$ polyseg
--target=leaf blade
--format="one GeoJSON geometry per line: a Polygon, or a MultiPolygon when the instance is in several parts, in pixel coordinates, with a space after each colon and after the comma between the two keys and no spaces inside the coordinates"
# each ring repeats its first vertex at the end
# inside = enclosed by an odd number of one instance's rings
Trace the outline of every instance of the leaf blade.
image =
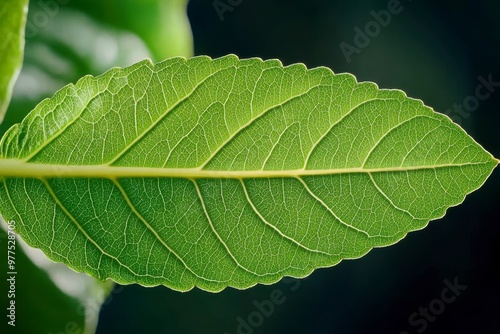
{"type": "Polygon", "coordinates": [[[7,215],[27,217],[22,236],[57,260],[64,260],[61,248],[72,254],[66,264],[102,279],[110,277],[121,283],[139,282],[144,285],[163,284],[183,292],[195,286],[217,292],[227,286],[245,288],[260,283],[274,283],[283,276],[305,277],[316,268],[334,265],[343,259],[360,257],[373,248],[395,243],[409,232],[425,227],[429,221],[441,217],[448,207],[461,203],[466,195],[482,185],[499,162],[448,118],[395,90],[380,90],[374,83],[359,83],[349,74],[334,74],[326,68],[308,70],[301,64],[284,67],[277,61],[240,60],[233,55],[217,59],[198,57],[187,60],[176,58],[155,65],[145,61],[124,69],[114,69],[99,77],[86,77],[60,91],[51,99],[43,101],[21,124],[9,130],[0,143],[1,187],[0,209],[7,215]],[[54,249],[35,239],[38,234],[58,243],[54,249]]]}

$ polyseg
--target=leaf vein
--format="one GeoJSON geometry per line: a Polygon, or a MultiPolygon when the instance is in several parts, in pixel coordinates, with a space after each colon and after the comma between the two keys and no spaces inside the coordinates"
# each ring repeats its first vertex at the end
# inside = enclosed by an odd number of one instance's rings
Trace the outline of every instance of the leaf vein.
{"type": "Polygon", "coordinates": [[[160,242],[162,246],[166,249],[180,261],[186,269],[190,272],[196,277],[204,280],[208,282],[215,282],[219,283],[219,281],[209,279],[198,274],[193,271],[182,258],[182,257],[175,252],[159,235],[156,231],[148,222],[138,211],[134,204],[132,202],[128,195],[121,185],[117,179],[111,179],[114,184],[118,189],[129,207],[134,214],[154,236],[156,240],[160,242]]]}
{"type": "Polygon", "coordinates": [[[39,179],[44,185],[51,196],[54,200],[54,201],[61,210],[85,237],[87,241],[89,241],[103,254],[110,258],[116,262],[122,267],[129,271],[133,275],[140,277],[145,277],[143,276],[151,277],[153,276],[146,274],[147,275],[142,275],[135,272],[129,267],[120,261],[119,259],[103,250],[90,236],[83,228],[68,210],[61,202],[48,182],[45,178],[39,179]]]}
{"type": "Polygon", "coordinates": [[[108,162],[107,161],[107,165],[112,165],[130,149],[137,143],[141,140],[165,118],[169,114],[175,110],[179,105],[185,101],[190,97],[209,79],[213,77],[223,70],[227,70],[227,68],[220,68],[212,73],[195,85],[195,87],[187,94],[183,97],[177,101],[170,107],[168,108],[149,126],[138,136],[128,144],[128,145],[115,155],[115,157],[108,162]]]}
{"type": "Polygon", "coordinates": [[[190,179],[193,184],[199,199],[205,216],[215,236],[225,249],[228,254],[237,266],[249,273],[256,276],[264,276],[250,270],[242,265],[236,258],[232,253],[230,249],[227,245],[222,239],[215,228],[212,221],[207,209],[197,181],[194,179],[190,179]]]}
{"type": "Polygon", "coordinates": [[[374,186],[381,195],[397,210],[403,212],[411,217],[412,219],[416,220],[420,219],[416,217],[411,213],[409,211],[399,207],[395,204],[394,203],[392,199],[380,188],[374,179],[372,175],[372,173],[368,173],[370,179],[374,186]]]}
{"type": "MultiPolygon", "coordinates": [[[[420,117],[424,117],[434,119],[425,115],[416,115],[402,122],[398,123],[381,136],[366,155],[365,159],[362,164],[362,168],[365,168],[364,167],[374,151],[381,143],[384,139],[388,137],[391,133],[405,124],[415,119],[420,117]]],[[[409,152],[411,151],[410,149],[409,152]]]]}
{"type": "Polygon", "coordinates": [[[338,120],[332,124],[330,126],[320,138],[312,145],[308,155],[307,156],[304,161],[304,165],[303,169],[307,169],[307,166],[311,157],[313,153],[319,145],[327,136],[332,130],[335,127],[345,120],[345,118],[351,114],[357,109],[365,104],[366,104],[372,101],[379,100],[395,100],[392,98],[373,98],[364,101],[351,108],[349,111],[338,120]]]}
{"type": "Polygon", "coordinates": [[[271,111],[278,108],[283,106],[289,102],[306,95],[314,89],[325,85],[323,84],[318,84],[311,87],[304,92],[290,97],[273,106],[269,107],[256,116],[251,118],[249,121],[238,129],[232,134],[208,157],[206,161],[199,166],[198,169],[204,169],[216,155],[223,150],[223,148],[227,146],[237,135],[241,133],[250,126],[257,120],[261,118],[271,111]]]}
{"type": "Polygon", "coordinates": [[[246,186],[243,179],[239,179],[241,184],[247,200],[250,205],[252,209],[263,222],[282,237],[285,239],[290,241],[297,246],[305,250],[313,253],[317,253],[325,255],[332,256],[333,254],[319,250],[310,248],[302,244],[298,241],[293,238],[288,236],[275,226],[267,221],[260,211],[257,208],[250,197],[246,186]]]}
{"type": "Polygon", "coordinates": [[[296,178],[304,187],[306,191],[332,215],[335,219],[336,220],[347,227],[359,233],[361,233],[365,235],[369,240],[371,237],[367,232],[345,222],[339,217],[335,214],[333,210],[320,198],[311,190],[305,181],[302,177],[296,177],[296,178]]]}

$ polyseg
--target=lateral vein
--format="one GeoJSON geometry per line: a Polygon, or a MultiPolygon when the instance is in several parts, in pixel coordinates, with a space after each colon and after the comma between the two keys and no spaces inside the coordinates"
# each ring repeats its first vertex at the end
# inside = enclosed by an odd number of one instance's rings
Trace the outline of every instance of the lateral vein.
{"type": "Polygon", "coordinates": [[[132,202],[125,190],[117,180],[113,179],[113,183],[117,188],[120,192],[122,196],[134,214],[145,226],[164,247],[181,262],[184,267],[193,275],[197,278],[210,282],[221,283],[218,281],[209,279],[198,274],[193,271],[187,264],[180,255],[175,252],[160,236],[158,233],[140,213],[132,202]]]}

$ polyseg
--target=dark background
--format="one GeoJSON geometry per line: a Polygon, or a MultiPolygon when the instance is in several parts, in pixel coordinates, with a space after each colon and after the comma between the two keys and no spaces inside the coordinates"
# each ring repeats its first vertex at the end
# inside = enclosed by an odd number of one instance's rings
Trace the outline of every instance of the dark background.
{"type": "MultiPolygon", "coordinates": [[[[430,223],[426,229],[410,234],[396,245],[372,251],[362,259],[345,261],[334,267],[318,270],[305,279],[278,283],[272,286],[259,285],[244,292],[230,288],[216,295],[196,289],[187,293],[174,292],[165,287],[147,288],[136,285],[117,287],[101,310],[97,333],[364,333],[453,333],[497,333],[500,319],[500,218],[499,200],[500,174],[497,169],[481,189],[468,196],[462,205],[449,209],[445,218],[430,223]],[[420,308],[436,304],[446,286],[445,279],[468,287],[424,328],[421,321],[417,327],[409,324],[409,317],[420,308]],[[275,289],[281,290],[285,299],[256,326],[238,331],[238,319],[258,321],[255,304],[269,299],[275,289]]],[[[401,0],[401,13],[391,15],[391,22],[373,34],[369,41],[347,60],[339,45],[343,42],[355,47],[355,26],[364,31],[367,24],[374,19],[371,13],[386,9],[390,1],[365,1],[221,0],[232,8],[219,16],[212,0],[190,0],[188,13],[193,31],[195,54],[216,57],[231,53],[243,57],[279,58],[285,65],[301,61],[309,67],[328,66],[335,72],[351,72],[361,81],[374,81],[381,87],[402,89],[411,97],[420,99],[439,112],[446,112],[494,156],[500,157],[500,87],[470,112],[462,115],[453,111],[453,106],[462,104],[473,96],[482,76],[500,82],[500,28],[498,21],[500,6],[495,0],[469,1],[461,0],[435,1],[401,0]]],[[[104,24],[117,25],[116,13],[85,9],[104,24]]],[[[30,103],[13,100],[13,106],[30,107],[30,103]]],[[[74,0],[68,7],[83,8],[82,1],[74,0]]],[[[75,81],[80,73],[76,72],[68,81],[75,81]]],[[[28,40],[26,50],[28,56],[31,52],[28,40]]]]}

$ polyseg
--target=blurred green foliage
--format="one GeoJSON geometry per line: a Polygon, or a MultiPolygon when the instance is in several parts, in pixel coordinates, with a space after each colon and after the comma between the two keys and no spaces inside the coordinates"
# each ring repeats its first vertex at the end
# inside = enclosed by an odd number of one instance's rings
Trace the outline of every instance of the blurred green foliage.
{"type": "Polygon", "coordinates": [[[26,19],[26,13],[28,0],[4,0],[0,6],[0,36],[3,36],[0,40],[0,55],[2,55],[0,59],[0,124],[2,121],[10,100],[12,91],[13,85],[22,65],[23,52],[24,48],[24,26],[26,19]]]}
{"type": "Polygon", "coordinates": [[[73,0],[70,5],[88,14],[97,20],[113,26],[119,29],[128,30],[137,34],[147,45],[151,51],[155,61],[160,61],[169,57],[180,56],[188,57],[193,55],[193,49],[192,36],[189,22],[187,18],[186,9],[188,0],[113,0],[109,1],[95,0],[73,0]]]}

